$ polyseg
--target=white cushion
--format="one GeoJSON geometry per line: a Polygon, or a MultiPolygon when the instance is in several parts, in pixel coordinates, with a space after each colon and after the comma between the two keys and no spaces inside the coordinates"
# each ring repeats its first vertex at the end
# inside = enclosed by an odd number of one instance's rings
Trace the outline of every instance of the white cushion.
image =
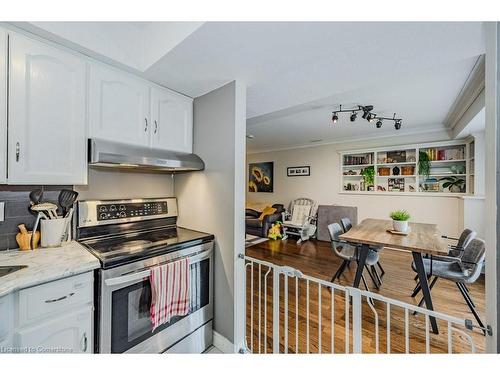
{"type": "Polygon", "coordinates": [[[295,206],[294,204],[292,215],[291,222],[296,225],[301,225],[305,222],[307,217],[309,216],[311,209],[311,205],[300,205],[296,204],[295,206]]]}

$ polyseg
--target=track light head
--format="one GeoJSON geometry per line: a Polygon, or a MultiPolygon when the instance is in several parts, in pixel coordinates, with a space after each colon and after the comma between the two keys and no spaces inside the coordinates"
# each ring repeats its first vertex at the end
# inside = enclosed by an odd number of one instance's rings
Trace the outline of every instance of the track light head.
{"type": "Polygon", "coordinates": [[[369,113],[368,111],[364,110],[363,109],[363,113],[362,118],[365,119],[366,119],[369,113]]]}
{"type": "Polygon", "coordinates": [[[355,112],[353,112],[350,117],[350,121],[353,122],[355,121],[357,117],[357,113],[355,112]]]}
{"type": "Polygon", "coordinates": [[[337,123],[338,119],[337,113],[335,112],[334,112],[332,117],[332,121],[333,123],[337,123]]]}
{"type": "Polygon", "coordinates": [[[367,121],[372,122],[374,117],[372,113],[368,113],[368,114],[366,118],[367,121]]]}
{"type": "Polygon", "coordinates": [[[383,127],[382,126],[382,121],[380,120],[379,119],[376,123],[376,127],[379,128],[383,127]]]}
{"type": "Polygon", "coordinates": [[[402,123],[402,121],[401,120],[397,120],[395,123],[395,128],[396,130],[400,130],[402,123]]]}

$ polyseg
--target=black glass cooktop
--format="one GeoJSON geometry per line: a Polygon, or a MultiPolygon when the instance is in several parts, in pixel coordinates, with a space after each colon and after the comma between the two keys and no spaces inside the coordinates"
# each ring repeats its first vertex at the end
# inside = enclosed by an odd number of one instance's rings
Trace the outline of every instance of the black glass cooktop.
{"type": "Polygon", "coordinates": [[[132,233],[111,236],[104,238],[92,239],[81,241],[95,256],[99,258],[104,268],[123,264],[140,259],[147,258],[174,251],[208,241],[213,240],[214,236],[209,234],[180,227],[173,228],[163,228],[132,233]]]}

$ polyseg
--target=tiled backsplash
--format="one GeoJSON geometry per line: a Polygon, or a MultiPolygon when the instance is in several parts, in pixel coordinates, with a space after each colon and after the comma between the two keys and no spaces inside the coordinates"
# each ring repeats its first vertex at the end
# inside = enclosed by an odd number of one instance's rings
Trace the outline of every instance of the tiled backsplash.
{"type": "MultiPolygon", "coordinates": [[[[0,202],[5,202],[5,220],[0,223],[0,251],[10,249],[18,248],[15,236],[19,232],[17,225],[24,223],[29,230],[32,229],[36,216],[29,211],[29,192],[41,187],[39,186],[16,186],[0,185],[0,202]]],[[[58,197],[60,190],[64,188],[71,189],[71,186],[44,186],[44,192],[43,201],[48,202],[57,203],[58,197]]]]}

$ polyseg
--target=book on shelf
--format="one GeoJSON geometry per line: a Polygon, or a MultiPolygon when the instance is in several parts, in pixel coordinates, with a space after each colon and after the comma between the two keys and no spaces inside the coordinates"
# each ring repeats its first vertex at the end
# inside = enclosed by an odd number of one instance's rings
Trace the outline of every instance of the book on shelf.
{"type": "Polygon", "coordinates": [[[426,153],[429,157],[430,161],[444,161],[461,160],[465,159],[465,147],[458,147],[456,148],[449,148],[445,149],[433,148],[427,149],[426,153]]]}
{"type": "Polygon", "coordinates": [[[343,165],[358,165],[373,164],[373,153],[367,153],[369,154],[357,155],[344,155],[343,165]]]}

